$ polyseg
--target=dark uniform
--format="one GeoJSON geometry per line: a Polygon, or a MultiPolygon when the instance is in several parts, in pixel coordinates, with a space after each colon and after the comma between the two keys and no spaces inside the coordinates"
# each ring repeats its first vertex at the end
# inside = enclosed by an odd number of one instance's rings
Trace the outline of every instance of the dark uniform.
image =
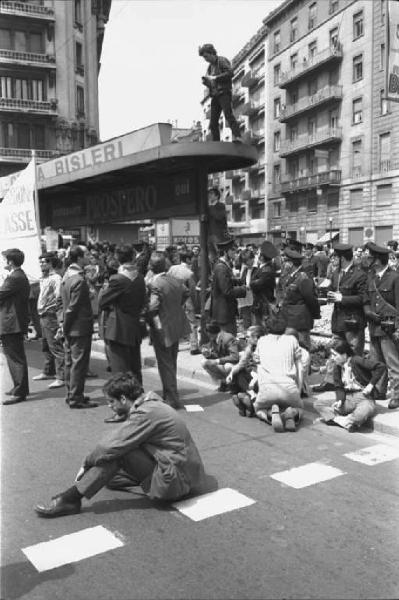
{"type": "Polygon", "coordinates": [[[271,242],[265,241],[262,245],[260,251],[261,256],[265,262],[259,266],[251,281],[250,286],[254,296],[253,311],[257,325],[263,325],[265,317],[270,315],[271,305],[275,302],[276,268],[272,261],[278,254],[277,250],[271,242]]]}
{"type": "MultiPolygon", "coordinates": [[[[219,259],[215,265],[212,281],[211,294],[211,317],[220,327],[223,330],[236,335],[237,331],[236,317],[238,312],[236,299],[239,297],[245,297],[246,293],[246,287],[238,284],[233,276],[232,268],[225,259],[219,259]]],[[[223,244],[219,243],[218,246],[222,247],[230,242],[223,244]]]]}

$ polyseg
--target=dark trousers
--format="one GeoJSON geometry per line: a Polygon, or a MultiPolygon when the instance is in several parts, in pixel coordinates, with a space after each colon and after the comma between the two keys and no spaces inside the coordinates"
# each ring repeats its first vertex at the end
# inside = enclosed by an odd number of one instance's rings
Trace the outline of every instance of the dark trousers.
{"type": "Polygon", "coordinates": [[[84,395],[84,387],[86,375],[89,368],[89,364],[91,347],[91,335],[86,336],[65,336],[65,382],[67,389],[67,402],[82,402],[84,395]]]}
{"type": "Polygon", "coordinates": [[[112,340],[107,340],[108,354],[110,364],[112,372],[114,373],[131,371],[138,379],[142,384],[141,357],[141,345],[137,344],[134,346],[129,346],[120,344],[112,340]]]}
{"type": "Polygon", "coordinates": [[[237,334],[237,324],[235,318],[234,321],[233,321],[226,323],[218,323],[220,327],[221,330],[230,333],[234,336],[238,335],[237,334]]]}
{"type": "Polygon", "coordinates": [[[53,315],[49,314],[41,317],[40,321],[42,333],[42,348],[45,358],[45,362],[43,372],[48,375],[56,374],[57,379],[64,381],[65,377],[65,355],[63,343],[59,340],[55,339],[55,335],[58,329],[58,322],[55,314],[53,315]]]}
{"type": "Polygon", "coordinates": [[[171,346],[167,347],[160,340],[158,332],[153,332],[152,339],[155,353],[157,361],[159,374],[162,382],[163,390],[163,399],[172,406],[179,403],[177,387],[177,367],[178,341],[171,346]]]}
{"type": "Polygon", "coordinates": [[[4,353],[6,357],[9,370],[14,384],[13,393],[14,396],[24,398],[29,394],[28,369],[24,345],[24,334],[22,333],[2,334],[1,339],[4,353]]]}
{"type": "Polygon", "coordinates": [[[228,124],[232,131],[233,136],[237,137],[241,137],[241,130],[235,117],[232,110],[232,96],[230,92],[212,97],[211,104],[211,115],[209,128],[211,132],[213,141],[220,141],[219,119],[222,111],[228,124]]]}

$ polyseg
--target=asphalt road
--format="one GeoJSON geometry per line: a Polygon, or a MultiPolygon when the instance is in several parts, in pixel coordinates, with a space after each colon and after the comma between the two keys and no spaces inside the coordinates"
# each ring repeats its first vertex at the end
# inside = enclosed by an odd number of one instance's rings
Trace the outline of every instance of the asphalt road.
{"type": "MultiPolygon", "coordinates": [[[[354,433],[313,423],[313,416],[307,413],[300,431],[275,435],[271,428],[257,420],[239,417],[228,396],[184,380],[181,384],[181,396],[184,404],[201,404],[203,412],[182,412],[202,455],[208,476],[204,493],[231,487],[255,502],[250,505],[195,522],[175,509],[154,504],[143,495],[103,490],[88,503],[80,515],[50,520],[39,519],[33,511],[34,505],[71,485],[83,457],[103,432],[118,425],[105,425],[102,420],[110,414],[100,392],[106,375],[104,361],[92,360],[92,367],[102,378],[87,380],[87,391],[103,403],[97,409],[74,411],[65,406],[63,389],[50,393],[45,382],[32,382],[29,402],[1,408],[2,444],[2,599],[69,600],[160,599],[279,598],[399,598],[398,458],[370,465],[352,460],[344,455],[382,444],[395,453],[399,447],[398,439],[380,434],[354,433]],[[122,547],[47,571],[38,572],[21,550],[26,547],[99,525],[116,534],[125,542],[122,547]],[[311,463],[338,469],[339,476],[297,489],[270,476],[311,463]]],[[[40,372],[41,358],[38,344],[31,342],[29,346],[30,378],[40,372]]],[[[144,374],[145,389],[159,390],[159,380],[155,369],[145,369],[144,374]]],[[[8,378],[1,360],[0,375],[4,387],[8,378]]]]}

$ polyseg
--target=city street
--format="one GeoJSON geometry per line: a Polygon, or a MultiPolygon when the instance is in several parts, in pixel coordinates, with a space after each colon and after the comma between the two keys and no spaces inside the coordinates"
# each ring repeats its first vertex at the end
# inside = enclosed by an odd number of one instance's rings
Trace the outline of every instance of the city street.
{"type": "MultiPolygon", "coordinates": [[[[201,405],[203,412],[181,411],[200,450],[208,476],[203,494],[231,488],[247,498],[246,506],[227,511],[227,505],[215,515],[196,521],[172,507],[154,504],[142,494],[103,490],[88,503],[79,515],[50,520],[38,519],[33,506],[72,485],[82,459],[104,432],[115,426],[102,422],[110,413],[100,391],[106,377],[105,363],[96,352],[90,366],[100,377],[87,380],[87,392],[102,403],[96,410],[70,410],[64,402],[64,389],[49,392],[46,382],[31,382],[31,395],[26,403],[1,408],[2,438],[2,598],[98,600],[145,598],[397,598],[399,593],[398,562],[399,551],[398,494],[399,438],[374,432],[350,434],[341,429],[314,423],[315,415],[307,411],[301,428],[295,433],[278,434],[256,419],[240,418],[227,394],[216,393],[210,384],[184,377],[179,386],[184,405],[201,405]],[[22,551],[28,547],[100,525],[115,535],[124,545],[78,561],[39,572],[22,551]],[[283,473],[301,466],[302,471],[283,473]]],[[[39,342],[27,343],[30,379],[40,372],[42,361],[39,342]]],[[[145,389],[159,390],[159,380],[155,366],[144,369],[145,389]]],[[[4,394],[9,376],[0,353],[1,384],[4,394]]]]}

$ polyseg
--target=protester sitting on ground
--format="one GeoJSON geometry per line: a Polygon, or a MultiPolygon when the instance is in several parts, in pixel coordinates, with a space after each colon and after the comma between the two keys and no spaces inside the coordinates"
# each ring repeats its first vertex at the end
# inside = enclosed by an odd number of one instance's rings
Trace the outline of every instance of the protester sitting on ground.
{"type": "Polygon", "coordinates": [[[239,360],[238,344],[236,338],[231,334],[225,331],[221,331],[220,327],[214,320],[206,325],[206,331],[209,338],[209,342],[203,345],[201,349],[204,359],[201,364],[202,368],[210,375],[215,384],[219,384],[218,391],[227,391],[227,387],[226,378],[232,369],[234,364],[237,364],[239,360]]]}
{"type": "Polygon", "coordinates": [[[184,421],[173,408],[164,403],[158,395],[152,392],[144,393],[142,386],[132,373],[117,373],[105,384],[104,391],[110,405],[116,413],[128,415],[127,421],[102,440],[84,460],[75,480],[75,485],[54,497],[48,505],[38,504],[35,509],[39,516],[49,518],[80,513],[82,497],[90,499],[103,487],[128,491],[134,486],[140,486],[152,500],[175,501],[191,493],[200,487],[203,480],[204,472],[203,464],[197,448],[184,421]]]}
{"type": "Polygon", "coordinates": [[[350,431],[354,431],[369,420],[375,413],[376,407],[374,398],[378,397],[377,385],[380,380],[386,376],[387,369],[384,363],[354,355],[351,346],[345,341],[340,341],[331,351],[331,360],[335,362],[334,381],[336,395],[335,402],[328,398],[318,398],[314,403],[314,408],[320,415],[320,420],[328,424],[335,424],[350,431]]]}
{"type": "Polygon", "coordinates": [[[255,414],[253,403],[256,397],[258,391],[256,365],[253,355],[257,345],[259,338],[265,335],[265,329],[261,326],[250,326],[247,331],[247,346],[240,354],[239,362],[233,366],[230,372],[226,378],[226,383],[231,386],[231,390],[233,393],[232,399],[234,404],[238,409],[239,415],[251,417],[255,414]]]}
{"type": "Polygon", "coordinates": [[[258,363],[258,378],[259,392],[254,404],[255,414],[262,420],[270,424],[276,432],[295,431],[303,412],[303,403],[300,393],[302,385],[302,374],[301,351],[295,331],[291,330],[281,335],[275,334],[271,325],[269,333],[259,339],[254,355],[258,363]]]}

